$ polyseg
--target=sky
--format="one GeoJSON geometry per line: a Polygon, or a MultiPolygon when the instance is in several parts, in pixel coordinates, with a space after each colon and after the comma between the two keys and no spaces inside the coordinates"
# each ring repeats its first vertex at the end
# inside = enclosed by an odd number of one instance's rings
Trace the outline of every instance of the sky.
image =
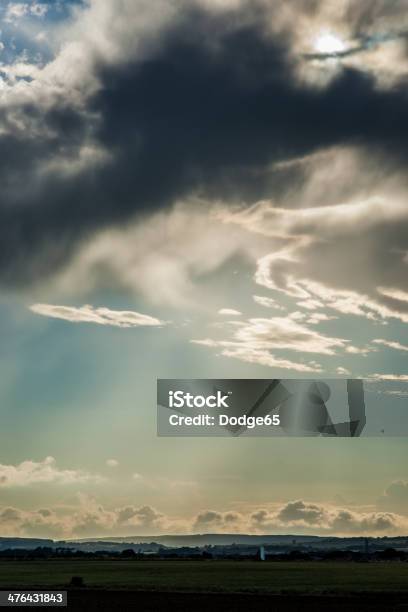
{"type": "Polygon", "coordinates": [[[402,412],[408,398],[408,282],[407,134],[408,0],[302,0],[298,2],[251,0],[119,0],[0,2],[0,535],[61,538],[215,532],[393,535],[408,533],[408,455],[405,437],[333,438],[159,438],[156,432],[156,378],[366,378],[367,397],[402,412]]]}

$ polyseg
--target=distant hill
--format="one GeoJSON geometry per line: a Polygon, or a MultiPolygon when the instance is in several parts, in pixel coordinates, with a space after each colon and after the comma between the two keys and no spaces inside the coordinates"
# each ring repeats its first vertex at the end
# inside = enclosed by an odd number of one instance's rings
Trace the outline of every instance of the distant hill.
{"type": "Polygon", "coordinates": [[[275,535],[260,535],[238,534],[193,534],[191,535],[172,535],[150,536],[140,536],[114,537],[76,540],[79,542],[89,542],[134,543],[156,543],[165,546],[175,547],[184,546],[197,547],[213,545],[257,545],[266,544],[287,545],[291,544],[295,541],[301,543],[309,543],[325,539],[318,536],[275,535]]]}
{"type": "Polygon", "coordinates": [[[50,539],[24,538],[19,538],[7,537],[9,538],[0,537],[0,550],[11,548],[16,549],[34,549],[40,547],[51,547],[55,546],[55,542],[50,539]]]}
{"type": "MultiPolygon", "coordinates": [[[[111,550],[120,550],[132,546],[141,551],[156,551],[161,548],[220,546],[258,546],[262,544],[290,550],[297,548],[303,548],[319,550],[326,549],[335,549],[355,547],[365,547],[366,536],[347,537],[299,535],[260,535],[238,534],[209,534],[174,535],[139,536],[92,538],[64,541],[54,541],[50,539],[0,537],[0,550],[13,549],[33,549],[41,547],[60,548],[64,547],[84,551],[111,550]]],[[[369,538],[371,544],[381,548],[396,547],[408,550],[408,536],[390,537],[369,538]]]]}

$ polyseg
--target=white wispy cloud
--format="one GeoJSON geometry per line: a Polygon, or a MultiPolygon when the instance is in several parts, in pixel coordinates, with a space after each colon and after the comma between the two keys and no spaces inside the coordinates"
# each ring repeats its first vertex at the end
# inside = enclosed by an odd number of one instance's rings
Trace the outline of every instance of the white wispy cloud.
{"type": "MultiPolygon", "coordinates": [[[[336,289],[335,287],[314,281],[310,278],[306,279],[292,279],[283,287],[276,285],[272,275],[275,267],[279,267],[284,262],[290,262],[286,253],[267,255],[259,261],[256,276],[256,282],[270,289],[281,291],[291,297],[303,297],[308,298],[298,303],[299,306],[312,310],[323,307],[332,309],[342,314],[361,316],[371,320],[375,320],[391,318],[399,319],[404,322],[408,322],[408,315],[405,311],[393,308],[372,298],[365,294],[350,290],[336,289]]],[[[401,294],[395,292],[394,297],[401,294]]]]}
{"type": "Polygon", "coordinates": [[[360,355],[365,356],[369,353],[373,352],[377,352],[379,350],[375,347],[369,346],[359,347],[352,345],[348,345],[346,348],[346,352],[355,355],[360,355]]]}
{"type": "Polygon", "coordinates": [[[403,302],[408,302],[408,292],[401,290],[402,289],[393,288],[377,287],[378,292],[387,297],[391,298],[391,299],[403,302]]]}
{"type": "Polygon", "coordinates": [[[334,355],[337,348],[344,348],[348,340],[322,335],[314,329],[311,329],[292,318],[273,317],[271,318],[252,318],[235,326],[233,336],[233,345],[237,344],[251,346],[254,348],[266,350],[277,349],[284,349],[299,352],[334,355]]]}
{"type": "Polygon", "coordinates": [[[10,2],[7,6],[5,11],[4,20],[7,23],[12,23],[17,21],[23,17],[30,15],[36,17],[44,17],[48,11],[48,4],[44,3],[33,1],[35,2],[10,2]]]}
{"type": "Polygon", "coordinates": [[[114,468],[119,466],[119,461],[115,459],[111,458],[113,459],[107,459],[106,462],[107,467],[114,468]]]}
{"type": "Polygon", "coordinates": [[[167,323],[151,316],[132,311],[119,311],[111,310],[105,307],[94,308],[92,305],[85,305],[81,307],[75,307],[45,304],[33,304],[28,308],[34,313],[44,316],[63,320],[75,323],[91,323],[108,326],[127,328],[145,326],[162,326],[167,323]]]}
{"type": "MultiPolygon", "coordinates": [[[[59,294],[71,296],[85,290],[97,290],[101,278],[114,283],[136,295],[142,294],[150,303],[180,308],[200,309],[204,306],[211,307],[205,285],[196,281],[213,274],[235,254],[243,251],[250,261],[255,261],[266,248],[265,243],[237,226],[229,226],[215,222],[215,204],[211,201],[192,199],[177,203],[171,210],[159,212],[137,223],[130,223],[121,228],[111,228],[107,231],[99,232],[79,249],[68,266],[54,277],[52,285],[59,294]]],[[[230,304],[231,296],[227,293],[220,297],[220,304],[230,304]]]]}
{"type": "Polygon", "coordinates": [[[311,298],[309,299],[297,302],[297,305],[302,308],[304,308],[308,310],[316,310],[316,309],[324,307],[324,304],[320,301],[316,299],[311,298]]]}
{"type": "Polygon", "coordinates": [[[272,298],[264,296],[262,296],[254,295],[253,298],[256,303],[267,308],[269,308],[279,310],[285,310],[285,308],[272,298]]]}
{"type": "Polygon", "coordinates": [[[374,170],[377,164],[369,165],[363,151],[337,148],[327,151],[317,160],[310,156],[307,165],[307,179],[301,190],[294,189],[283,202],[278,200],[262,201],[249,206],[222,210],[219,215],[222,222],[241,226],[251,233],[271,239],[271,251],[258,259],[255,280],[258,285],[296,299],[299,307],[311,310],[330,309],[342,314],[360,316],[373,321],[383,321],[394,318],[408,323],[406,280],[406,242],[402,229],[408,221],[407,209],[404,203],[405,181],[397,172],[386,174],[374,170]],[[355,186],[352,193],[345,193],[343,175],[352,176],[355,186]],[[393,269],[391,289],[385,286],[386,272],[393,269]],[[329,175],[331,188],[330,206],[326,204],[329,175]],[[297,197],[305,204],[302,208],[293,200],[297,197]],[[367,256],[362,260],[360,252],[366,252],[367,256]]]}
{"type": "Polygon", "coordinates": [[[376,373],[371,375],[367,378],[374,380],[383,381],[408,382],[408,375],[404,374],[386,374],[376,373]]]}
{"type": "Polygon", "coordinates": [[[222,351],[222,355],[238,359],[245,362],[272,368],[279,368],[288,370],[292,370],[296,372],[315,373],[321,372],[322,370],[321,366],[315,362],[302,363],[277,357],[266,350],[256,349],[249,346],[238,346],[233,348],[224,348],[222,351]]]}
{"type": "Polygon", "coordinates": [[[334,316],[330,316],[324,313],[317,312],[313,312],[307,320],[307,323],[312,324],[317,324],[321,322],[326,322],[331,320],[335,320],[339,317],[334,316]]]}
{"type": "Polygon", "coordinates": [[[220,315],[229,316],[240,316],[243,314],[239,311],[231,308],[223,308],[218,311],[219,316],[220,315]]]}
{"type": "Polygon", "coordinates": [[[82,470],[65,469],[61,469],[57,466],[55,458],[50,456],[41,461],[37,462],[32,460],[27,460],[17,465],[0,464],[0,488],[11,487],[22,487],[37,484],[54,484],[65,485],[78,484],[90,482],[100,482],[103,480],[100,476],[94,475],[82,470]]]}
{"type": "Polygon", "coordinates": [[[34,16],[42,18],[43,17],[47,14],[49,7],[47,4],[39,2],[33,2],[30,7],[30,13],[34,16]]]}
{"type": "Polygon", "coordinates": [[[221,348],[221,355],[227,357],[234,358],[247,363],[273,368],[278,368],[296,371],[296,372],[317,373],[322,371],[321,366],[315,362],[303,363],[277,357],[267,350],[256,348],[249,345],[241,345],[237,343],[226,341],[218,341],[210,339],[205,339],[201,340],[191,340],[191,343],[212,348],[221,348]]]}
{"type": "Polygon", "coordinates": [[[340,366],[336,368],[336,372],[337,374],[346,376],[351,374],[351,372],[347,369],[341,366],[340,366]]]}
{"type": "Polygon", "coordinates": [[[24,16],[28,14],[29,10],[29,4],[22,2],[10,2],[7,6],[4,17],[4,21],[9,23],[19,19],[24,16]]]}
{"type": "Polygon", "coordinates": [[[233,357],[251,363],[272,367],[290,369],[300,372],[322,372],[321,366],[314,361],[306,363],[298,362],[279,357],[273,353],[277,350],[287,350],[306,354],[313,353],[321,355],[334,355],[340,349],[344,349],[347,345],[347,340],[324,335],[299,322],[305,316],[301,313],[294,312],[288,317],[256,318],[243,322],[236,322],[233,326],[227,323],[225,327],[232,330],[232,337],[228,339],[215,339],[209,338],[192,340],[193,343],[221,349],[221,354],[228,357],[233,357]]]}
{"type": "Polygon", "coordinates": [[[408,347],[407,345],[403,345],[400,343],[396,341],[390,341],[383,339],[376,339],[372,341],[374,342],[373,343],[385,346],[389,348],[390,348],[401,351],[408,351],[408,347]]]}

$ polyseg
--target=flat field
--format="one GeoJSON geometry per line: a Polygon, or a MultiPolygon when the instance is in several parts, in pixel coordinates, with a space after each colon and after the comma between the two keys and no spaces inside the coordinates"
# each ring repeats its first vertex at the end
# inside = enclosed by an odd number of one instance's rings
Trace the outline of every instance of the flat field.
{"type": "Polygon", "coordinates": [[[234,593],[331,595],[335,594],[382,593],[408,593],[408,563],[281,562],[232,561],[224,560],[106,560],[59,559],[55,560],[16,561],[0,560],[0,588],[17,587],[26,589],[36,587],[52,588],[67,586],[73,576],[81,576],[86,587],[90,589],[201,593],[234,593]]]}

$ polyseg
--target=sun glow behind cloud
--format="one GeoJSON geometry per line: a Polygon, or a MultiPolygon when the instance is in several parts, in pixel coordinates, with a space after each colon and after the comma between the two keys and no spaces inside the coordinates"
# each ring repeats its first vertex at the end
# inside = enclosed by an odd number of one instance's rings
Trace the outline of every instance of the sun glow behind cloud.
{"type": "Polygon", "coordinates": [[[323,54],[335,54],[343,52],[346,48],[345,44],[341,38],[335,34],[331,32],[322,32],[317,37],[314,42],[314,47],[317,52],[323,54]]]}

